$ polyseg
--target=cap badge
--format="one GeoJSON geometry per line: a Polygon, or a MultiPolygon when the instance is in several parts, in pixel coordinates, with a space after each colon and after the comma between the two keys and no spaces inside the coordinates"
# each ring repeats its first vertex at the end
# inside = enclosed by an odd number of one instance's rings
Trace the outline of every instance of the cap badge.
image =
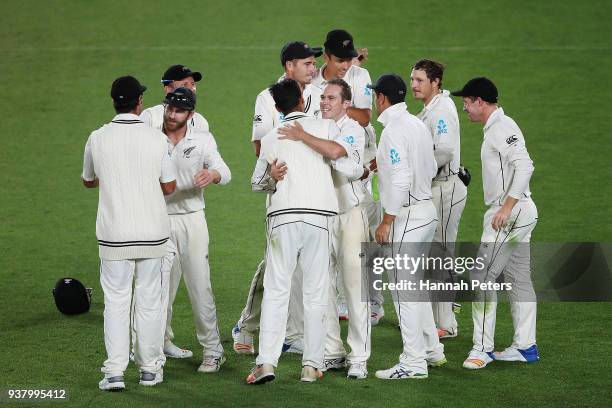
{"type": "Polygon", "coordinates": [[[344,47],[348,47],[351,42],[350,40],[344,40],[342,43],[344,47]]]}

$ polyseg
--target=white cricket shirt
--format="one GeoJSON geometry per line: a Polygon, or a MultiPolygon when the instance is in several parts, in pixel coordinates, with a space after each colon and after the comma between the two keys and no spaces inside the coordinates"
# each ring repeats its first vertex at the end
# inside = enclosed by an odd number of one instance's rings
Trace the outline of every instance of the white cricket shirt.
{"type": "Polygon", "coordinates": [[[529,187],[529,182],[534,170],[534,166],[527,150],[524,137],[520,129],[513,119],[505,115],[502,108],[498,107],[488,119],[484,127],[484,138],[481,149],[482,172],[484,199],[486,205],[502,205],[508,195],[521,201],[527,201],[531,195],[529,187]]]}
{"type": "Polygon", "coordinates": [[[460,164],[460,131],[459,120],[456,107],[450,95],[449,91],[445,90],[432,97],[432,99],[417,116],[417,117],[423,121],[429,130],[432,137],[435,149],[443,148],[452,150],[452,160],[440,166],[441,163],[436,163],[439,167],[435,180],[447,180],[449,176],[453,175],[458,173],[460,164]]]}
{"type": "MultiPolygon", "coordinates": [[[[270,197],[270,202],[267,208],[267,216],[272,216],[284,214],[317,214],[327,216],[337,215],[338,211],[338,204],[332,180],[330,163],[324,157],[300,141],[280,140],[276,129],[272,129],[262,140],[261,152],[252,177],[252,187],[254,191],[262,191],[265,187],[260,184],[265,178],[270,164],[276,159],[280,163],[286,163],[289,169],[281,182],[276,184],[276,189],[270,197]]],[[[296,121],[300,123],[305,131],[318,138],[330,140],[336,139],[339,134],[339,129],[333,120],[311,118],[300,112],[293,112],[286,116],[281,125],[287,124],[296,121]]]]}
{"type": "MultiPolygon", "coordinates": [[[[371,84],[371,79],[368,71],[364,68],[354,65],[352,65],[347,71],[342,79],[350,86],[352,94],[351,106],[356,108],[363,109],[371,109],[372,105],[372,90],[366,86],[371,84]]],[[[324,79],[323,75],[326,65],[323,65],[318,71],[311,85],[318,90],[321,95],[328,81],[324,79]]]]}
{"type": "Polygon", "coordinates": [[[160,182],[165,183],[175,180],[174,170],[168,155],[166,136],[143,123],[138,116],[131,114],[119,114],[114,117],[113,121],[90,134],[85,148],[82,178],[87,181],[92,181],[97,177],[99,181],[99,199],[96,226],[96,234],[99,245],[99,254],[101,259],[114,260],[163,257],[166,252],[166,243],[169,237],[169,221],[160,182]]]}
{"type": "Polygon", "coordinates": [[[412,205],[424,200],[430,200],[432,196],[431,183],[437,172],[437,167],[433,152],[433,142],[429,131],[421,120],[407,111],[406,103],[398,103],[386,109],[379,115],[378,120],[384,127],[378,149],[377,156],[379,191],[383,207],[386,213],[393,215],[398,215],[402,207],[412,205]]]}
{"type": "Polygon", "coordinates": [[[220,185],[226,185],[231,179],[231,172],[219,153],[214,137],[211,133],[188,128],[185,137],[174,146],[168,141],[168,149],[170,153],[170,157],[176,173],[177,186],[173,194],[165,196],[168,214],[181,214],[199,211],[205,208],[205,203],[202,189],[194,186],[193,176],[202,169],[217,170],[221,176],[220,185]]]}
{"type": "MultiPolygon", "coordinates": [[[[156,129],[161,131],[163,125],[165,104],[160,104],[146,109],[141,113],[140,118],[144,123],[156,129]]],[[[192,119],[188,123],[188,127],[207,132],[209,131],[209,125],[206,119],[200,114],[195,111],[192,119]]]]}

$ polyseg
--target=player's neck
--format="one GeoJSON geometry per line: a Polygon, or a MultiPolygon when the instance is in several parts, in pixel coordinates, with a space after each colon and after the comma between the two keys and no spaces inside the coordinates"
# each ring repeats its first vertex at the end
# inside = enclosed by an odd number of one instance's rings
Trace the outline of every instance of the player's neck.
{"type": "Polygon", "coordinates": [[[440,93],[440,92],[439,88],[438,90],[434,90],[428,97],[423,100],[424,106],[425,107],[427,107],[429,104],[434,98],[434,97],[440,93]]]}
{"type": "Polygon", "coordinates": [[[496,104],[488,105],[484,112],[483,115],[481,122],[484,125],[486,125],[491,115],[496,111],[498,107],[496,104]]]}
{"type": "Polygon", "coordinates": [[[187,132],[187,125],[185,124],[184,126],[180,128],[173,131],[167,130],[165,127],[162,129],[164,134],[165,134],[173,145],[177,145],[185,136],[187,132]]]}

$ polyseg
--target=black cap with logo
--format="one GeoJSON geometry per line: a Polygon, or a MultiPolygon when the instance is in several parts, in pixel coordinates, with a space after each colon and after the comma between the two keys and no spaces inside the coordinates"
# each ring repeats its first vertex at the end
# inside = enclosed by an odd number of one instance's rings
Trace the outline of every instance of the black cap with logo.
{"type": "Polygon", "coordinates": [[[326,50],[327,50],[333,55],[342,59],[353,58],[357,57],[358,53],[354,47],[353,38],[346,30],[336,29],[328,32],[324,45],[326,50]]]}
{"type": "Polygon", "coordinates": [[[498,90],[494,83],[486,77],[478,77],[472,79],[466,83],[462,89],[457,91],[451,92],[451,95],[462,97],[479,97],[483,100],[490,103],[497,103],[498,99],[498,90]]]}
{"type": "Polygon", "coordinates": [[[311,56],[318,57],[322,55],[322,48],[318,47],[311,47],[307,44],[303,42],[299,41],[293,41],[284,45],[281,51],[280,59],[281,61],[281,65],[284,66],[286,62],[296,59],[305,59],[311,57],[311,56]]]}
{"type": "Polygon", "coordinates": [[[53,290],[53,295],[57,309],[62,313],[68,315],[74,315],[84,313],[90,310],[91,296],[91,288],[86,288],[79,280],[72,278],[60,278],[57,282],[53,290]]]}
{"type": "Polygon", "coordinates": [[[142,95],[147,88],[139,83],[137,79],[131,76],[123,76],[115,79],[111,87],[111,96],[114,102],[115,106],[126,106],[137,100],[140,95],[142,95]]]}
{"type": "Polygon", "coordinates": [[[368,88],[375,90],[375,91],[388,97],[390,101],[394,104],[405,100],[407,87],[405,82],[398,74],[388,73],[380,76],[375,84],[368,85],[368,88]]]}
{"type": "Polygon", "coordinates": [[[179,87],[173,91],[168,93],[165,98],[163,102],[165,104],[190,111],[195,110],[196,100],[196,96],[189,88],[179,87]]]}
{"type": "Polygon", "coordinates": [[[178,65],[173,65],[167,69],[162,78],[161,82],[165,85],[174,81],[178,81],[186,78],[192,76],[195,82],[202,80],[202,73],[193,71],[187,67],[183,65],[177,64],[178,65]]]}

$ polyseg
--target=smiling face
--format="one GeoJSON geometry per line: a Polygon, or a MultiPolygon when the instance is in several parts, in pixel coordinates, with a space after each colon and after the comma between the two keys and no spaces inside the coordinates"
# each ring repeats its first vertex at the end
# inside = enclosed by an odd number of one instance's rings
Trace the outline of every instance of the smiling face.
{"type": "Polygon", "coordinates": [[[164,85],[164,87],[166,94],[173,91],[178,88],[183,87],[191,90],[195,95],[196,91],[196,83],[192,75],[180,80],[176,80],[164,85]]]}
{"type": "Polygon", "coordinates": [[[336,121],[340,119],[346,114],[346,110],[350,105],[350,100],[342,100],[342,89],[339,85],[329,84],[325,88],[321,98],[320,106],[322,117],[325,119],[332,119],[336,121]]]}
{"type": "Polygon", "coordinates": [[[463,97],[463,111],[466,112],[471,122],[482,122],[483,120],[486,103],[480,98],[467,97],[463,97]]]}
{"type": "Polygon", "coordinates": [[[324,58],[326,65],[325,69],[325,73],[326,79],[333,79],[338,78],[342,79],[352,64],[352,58],[343,59],[331,54],[324,53],[324,58]]]}

